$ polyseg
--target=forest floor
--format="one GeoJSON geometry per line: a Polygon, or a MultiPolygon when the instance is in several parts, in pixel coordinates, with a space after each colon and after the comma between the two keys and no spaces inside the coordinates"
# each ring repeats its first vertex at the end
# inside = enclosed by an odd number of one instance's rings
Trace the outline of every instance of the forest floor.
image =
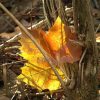
{"type": "MultiPolygon", "coordinates": [[[[31,24],[39,22],[40,21],[44,19],[42,7],[41,0],[32,0],[31,2],[30,2],[27,0],[4,0],[4,1],[2,0],[2,3],[5,5],[8,10],[12,12],[15,16],[23,25],[27,27],[31,26],[31,24]],[[31,23],[31,19],[30,15],[32,15],[32,23],[31,23]],[[32,6],[32,2],[33,1],[33,4],[32,6]]],[[[14,31],[14,30],[17,25],[13,22],[11,18],[6,15],[1,9],[0,12],[0,34],[6,32],[4,33],[9,33],[9,34],[14,31]]],[[[100,25],[100,11],[96,9],[94,9],[95,11],[96,19],[94,19],[96,25],[94,26],[97,26],[99,22],[100,25]]],[[[1,87],[0,89],[0,100],[10,100],[5,94],[3,89],[1,87]]],[[[99,100],[100,100],[100,96],[98,96],[99,100]]]]}
{"type": "Polygon", "coordinates": [[[5,94],[3,89],[0,89],[0,100],[10,100],[10,98],[8,98],[5,94]]]}

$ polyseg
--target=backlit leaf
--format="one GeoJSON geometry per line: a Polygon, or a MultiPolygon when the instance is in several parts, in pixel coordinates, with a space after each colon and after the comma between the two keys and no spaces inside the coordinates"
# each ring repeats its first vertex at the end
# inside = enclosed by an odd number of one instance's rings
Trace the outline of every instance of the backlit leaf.
{"type": "MultiPolygon", "coordinates": [[[[63,64],[65,62],[69,63],[73,63],[79,60],[82,52],[82,47],[78,45],[77,44],[70,41],[71,40],[77,41],[77,35],[73,32],[72,34],[71,28],[63,24],[60,18],[58,17],[54,24],[47,33],[40,29],[33,29],[30,31],[32,35],[43,48],[51,57],[51,58],[55,59],[56,62],[59,63],[63,64]]],[[[24,34],[22,34],[20,42],[22,45],[22,47],[20,49],[22,53],[21,54],[22,57],[24,57],[24,59],[28,60],[28,62],[22,69],[22,74],[17,78],[21,79],[28,84],[32,85],[32,86],[36,87],[41,90],[42,89],[46,89],[55,90],[59,88],[60,87],[60,83],[52,70],[47,62],[44,58],[40,51],[38,49],[28,37],[24,34]]],[[[64,76],[61,70],[55,66],[57,70],[61,76],[63,79],[64,77],[64,76]]]]}
{"type": "Polygon", "coordinates": [[[50,48],[51,52],[52,50],[52,56],[56,59],[60,59],[58,60],[62,63],[64,62],[73,63],[79,60],[82,52],[82,47],[70,41],[71,40],[77,41],[77,37],[76,33],[72,33],[70,27],[67,26],[63,24],[60,18],[58,17],[54,24],[48,32],[49,33],[45,34],[45,39],[47,43],[50,48]]]}
{"type": "MultiPolygon", "coordinates": [[[[44,58],[43,56],[38,49],[26,35],[22,34],[20,41],[20,42],[22,45],[22,47],[20,49],[22,53],[21,54],[22,57],[24,57],[24,59],[28,60],[28,63],[23,67],[22,68],[22,74],[19,76],[18,77],[19,79],[23,79],[23,81],[30,85],[31,85],[41,90],[42,89],[46,89],[55,90],[59,88],[60,87],[60,83],[55,75],[47,62],[44,58]]],[[[40,36],[38,31],[36,30],[33,31],[37,33],[34,33],[33,35],[36,39],[38,42],[39,43],[40,43],[43,47],[44,43],[42,39],[42,36],[41,38],[40,36]],[[41,39],[41,40],[40,42],[40,37],[41,39]]],[[[61,69],[57,69],[59,73],[62,77],[63,79],[63,73],[59,70],[61,69]]]]}

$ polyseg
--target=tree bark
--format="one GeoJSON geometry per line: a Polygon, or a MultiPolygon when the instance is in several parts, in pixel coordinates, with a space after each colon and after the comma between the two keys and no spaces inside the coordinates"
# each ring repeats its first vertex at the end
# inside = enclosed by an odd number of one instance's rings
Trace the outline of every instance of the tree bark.
{"type": "MultiPolygon", "coordinates": [[[[77,78],[77,81],[75,85],[75,88],[71,90],[66,89],[66,91],[67,95],[66,100],[68,99],[69,100],[97,100],[97,70],[98,62],[97,51],[96,40],[95,35],[96,35],[94,31],[94,27],[91,11],[91,6],[90,8],[91,3],[90,0],[73,0],[74,9],[75,25],[76,30],[78,33],[79,40],[85,44],[85,48],[83,48],[83,54],[85,51],[85,54],[81,62],[79,62],[80,64],[78,71],[79,73],[81,74],[78,74],[76,80],[77,78]],[[80,73],[79,71],[80,68],[81,70],[81,72],[80,73]],[[68,91],[70,92],[67,92],[68,91]]],[[[72,69],[74,67],[73,65],[72,69]]]]}
{"type": "MultiPolygon", "coordinates": [[[[90,0],[73,0],[73,4],[74,12],[73,11],[74,17],[74,22],[76,31],[78,35],[79,41],[80,41],[85,45],[83,49],[83,53],[80,61],[76,63],[72,64],[69,64],[67,63],[64,65],[66,70],[66,74],[67,74],[70,80],[71,81],[67,84],[65,90],[64,88],[66,99],[67,100],[97,100],[97,70],[98,62],[96,40],[94,29],[94,25],[92,17],[91,8],[91,4],[90,0]]],[[[52,5],[55,6],[60,10],[58,11],[56,12],[58,16],[60,16],[63,22],[66,24],[65,20],[66,15],[64,15],[62,9],[65,7],[59,6],[61,7],[57,7],[56,5],[52,5]],[[63,17],[59,15],[61,15],[62,12],[63,17]],[[60,14],[59,12],[60,11],[60,14]]],[[[49,14],[48,20],[51,21],[50,18],[49,17],[51,17],[50,13],[54,11],[50,11],[45,13],[48,15],[49,14]]],[[[60,3],[58,0],[56,4],[63,4],[61,0],[60,1],[60,3]]],[[[46,3],[45,5],[47,6],[46,3]]],[[[49,2],[51,2],[50,0],[49,2]]]]}

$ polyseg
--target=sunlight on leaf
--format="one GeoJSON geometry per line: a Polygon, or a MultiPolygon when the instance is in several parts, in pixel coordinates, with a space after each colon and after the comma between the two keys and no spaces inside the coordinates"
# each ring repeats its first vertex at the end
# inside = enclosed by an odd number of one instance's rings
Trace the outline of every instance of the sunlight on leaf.
{"type": "MultiPolygon", "coordinates": [[[[63,24],[60,18],[61,17],[58,17],[54,24],[47,33],[40,29],[33,29],[30,31],[32,35],[43,48],[48,54],[49,55],[51,56],[51,59],[53,62],[52,57],[58,63],[62,63],[62,64],[66,62],[69,63],[73,63],[79,60],[82,52],[82,47],[70,41],[70,39],[76,41],[77,41],[77,35],[74,33],[72,33],[70,27],[67,26],[63,24]]],[[[41,53],[38,49],[28,37],[24,34],[22,34],[20,41],[20,42],[22,45],[20,49],[21,50],[21,54],[20,55],[29,62],[22,68],[22,74],[19,76],[18,77],[19,79],[23,79],[23,81],[30,85],[31,85],[41,90],[42,89],[46,89],[55,90],[59,88],[60,87],[60,83],[49,65],[41,53]]],[[[63,79],[64,79],[64,75],[61,70],[57,67],[55,66],[57,70],[63,79]]],[[[56,63],[55,65],[57,65],[56,63]]]]}
{"type": "MultiPolygon", "coordinates": [[[[55,90],[59,88],[60,87],[60,83],[55,75],[47,62],[44,58],[43,56],[38,49],[33,43],[26,35],[22,34],[20,41],[20,42],[22,45],[20,49],[22,53],[20,54],[23,58],[24,56],[24,59],[28,60],[28,63],[23,67],[22,68],[22,74],[17,78],[22,79],[23,77],[23,81],[30,85],[31,85],[41,90],[42,89],[46,89],[55,90]]],[[[62,77],[63,79],[63,73],[59,70],[61,69],[57,69],[59,73],[62,77]]],[[[40,41],[38,39],[41,37],[38,35],[36,36],[35,36],[38,42],[40,43],[40,41]]],[[[35,33],[33,34],[39,34],[37,33],[39,32],[35,33]]],[[[35,29],[34,32],[36,31],[35,29]]]]}
{"type": "Polygon", "coordinates": [[[82,51],[82,47],[70,41],[71,40],[77,41],[77,35],[76,33],[72,33],[70,27],[67,26],[63,24],[60,18],[61,17],[58,17],[54,24],[48,32],[49,33],[45,34],[45,39],[49,47],[52,52],[52,56],[57,60],[58,60],[59,63],[65,63],[63,62],[73,63],[79,60],[81,56],[82,51]]]}

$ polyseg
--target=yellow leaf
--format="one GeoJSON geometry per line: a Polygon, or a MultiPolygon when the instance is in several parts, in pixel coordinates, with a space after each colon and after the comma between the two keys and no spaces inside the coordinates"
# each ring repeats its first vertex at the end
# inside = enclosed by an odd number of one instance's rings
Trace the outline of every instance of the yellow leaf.
{"type": "MultiPolygon", "coordinates": [[[[55,75],[47,62],[44,58],[43,56],[38,49],[33,43],[26,35],[22,34],[20,41],[20,42],[22,45],[21,49],[20,47],[21,53],[20,55],[23,57],[24,57],[24,59],[28,60],[28,63],[23,67],[22,68],[22,74],[18,76],[18,79],[23,79],[24,82],[37,88],[41,90],[42,89],[56,90],[57,89],[60,87],[60,83],[55,75]]],[[[42,37],[39,36],[39,32],[36,31],[38,30],[35,30],[33,31],[37,33],[34,33],[33,35],[37,40],[40,43],[39,39],[42,37]],[[34,34],[38,34],[37,36],[34,34]]],[[[63,73],[59,70],[61,69],[57,69],[59,73],[62,77],[63,79],[63,73]]],[[[41,41],[43,42],[43,40],[41,41]]],[[[43,45],[43,43],[41,44],[43,45]]]]}
{"type": "MultiPolygon", "coordinates": [[[[31,34],[32,32],[32,35],[43,48],[44,49],[45,49],[47,53],[53,57],[56,61],[62,63],[66,62],[71,63],[75,62],[79,60],[82,52],[82,47],[70,41],[70,39],[75,41],[77,40],[77,36],[76,34],[71,32],[71,29],[67,26],[63,24],[60,18],[61,17],[58,17],[54,24],[51,28],[47,33],[42,30],[38,29],[32,29],[31,34]]],[[[22,57],[24,57],[24,59],[28,60],[28,62],[22,69],[22,74],[17,78],[21,79],[28,84],[29,84],[41,90],[42,89],[46,89],[55,90],[59,88],[60,87],[60,83],[59,81],[52,70],[47,62],[44,58],[40,51],[37,48],[33,43],[26,35],[22,34],[20,42],[22,45],[22,47],[20,49],[22,53],[21,54],[22,57]]],[[[56,68],[59,73],[60,74],[63,79],[64,77],[64,76],[62,72],[59,68],[56,68]]]]}

